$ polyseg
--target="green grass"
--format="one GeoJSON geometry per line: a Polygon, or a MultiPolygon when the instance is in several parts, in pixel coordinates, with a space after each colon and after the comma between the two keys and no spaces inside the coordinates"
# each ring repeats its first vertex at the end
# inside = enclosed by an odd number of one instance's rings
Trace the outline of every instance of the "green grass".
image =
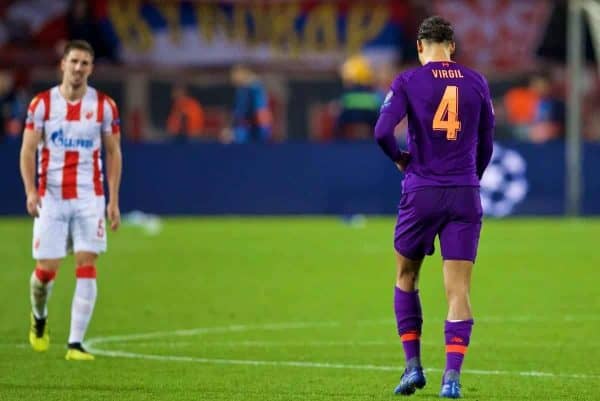
{"type": "MultiPolygon", "coordinates": [[[[395,269],[392,242],[393,218],[371,218],[361,230],[326,218],[166,219],[160,235],[149,236],[139,227],[127,226],[109,237],[109,252],[98,261],[99,296],[87,340],[101,339],[92,346],[105,352],[127,352],[129,357],[101,355],[92,364],[63,361],[74,281],[73,259],[68,257],[59,273],[50,304],[50,326],[53,345],[45,355],[32,352],[27,343],[29,305],[28,282],[34,263],[30,258],[31,221],[23,219],[0,219],[0,320],[0,400],[393,400],[391,392],[397,383],[403,361],[402,348],[396,335],[392,304],[395,269]],[[158,332],[166,334],[108,340],[106,336],[123,336],[158,332]],[[195,331],[173,333],[183,329],[200,329],[195,331]]],[[[600,262],[600,220],[530,220],[485,221],[472,293],[476,322],[462,380],[465,400],[594,400],[600,392],[600,294],[597,287],[600,262]],[[544,372],[550,376],[527,376],[528,372],[544,372]]],[[[446,309],[439,253],[425,261],[420,284],[424,311],[423,360],[429,370],[427,387],[412,397],[416,400],[436,400],[444,361],[442,328],[446,309]]]]}

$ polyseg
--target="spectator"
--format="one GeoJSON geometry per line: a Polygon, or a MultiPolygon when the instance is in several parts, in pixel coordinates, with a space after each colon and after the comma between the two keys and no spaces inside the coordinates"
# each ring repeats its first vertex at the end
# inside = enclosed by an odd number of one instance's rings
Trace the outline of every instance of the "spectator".
{"type": "Polygon", "coordinates": [[[232,130],[224,130],[223,140],[227,142],[242,143],[267,141],[271,137],[272,123],[272,117],[271,112],[268,106],[268,98],[265,87],[255,72],[248,67],[243,65],[235,65],[231,71],[231,79],[236,89],[233,118],[232,130]]]}
{"type": "MultiPolygon", "coordinates": [[[[72,0],[69,5],[66,16],[68,39],[73,40],[77,39],[89,42],[95,50],[95,59],[116,61],[116,51],[114,46],[108,45],[104,39],[104,35],[97,21],[94,17],[90,1],[86,0],[72,0]]],[[[100,7],[96,3],[94,7],[100,7]]]]}
{"type": "Polygon", "coordinates": [[[176,84],[172,91],[172,95],[173,103],[167,121],[167,131],[172,137],[179,140],[198,139],[203,135],[204,123],[204,112],[200,103],[194,98],[188,95],[187,91],[184,85],[180,84],[176,84]]]}
{"type": "MultiPolygon", "coordinates": [[[[529,137],[529,131],[531,124],[533,124],[539,100],[539,94],[533,88],[531,83],[527,86],[519,86],[512,88],[506,92],[503,99],[503,103],[505,114],[505,120],[510,129],[517,138],[525,140],[529,137]]],[[[502,117],[497,120],[503,121],[502,117]]],[[[533,82],[533,78],[530,80],[533,82]]]]}
{"type": "Polygon", "coordinates": [[[588,140],[596,141],[600,140],[600,76],[598,76],[595,66],[593,66],[585,70],[583,77],[584,97],[582,107],[582,113],[583,137],[588,140]]]}
{"type": "Polygon", "coordinates": [[[23,123],[26,113],[27,96],[23,89],[19,88],[15,81],[14,76],[7,72],[0,72],[0,137],[4,135],[6,140],[14,140],[19,137],[23,129],[23,123]]]}
{"type": "Polygon", "coordinates": [[[528,139],[533,142],[538,143],[562,137],[564,133],[565,106],[563,100],[555,95],[550,75],[544,72],[534,74],[530,77],[528,85],[512,88],[505,94],[503,103],[507,122],[514,135],[520,139],[528,139]]]}
{"type": "Polygon", "coordinates": [[[374,85],[374,79],[371,67],[366,59],[361,56],[352,56],[341,66],[340,73],[344,86],[344,91],[341,97],[340,103],[340,112],[336,122],[335,133],[335,137],[339,139],[370,139],[372,135],[379,113],[379,109],[383,99],[381,95],[376,89],[374,85]]]}
{"type": "Polygon", "coordinates": [[[89,42],[96,40],[97,34],[95,24],[90,12],[89,4],[87,0],[72,0],[66,15],[68,35],[69,39],[74,39],[85,40],[89,42]]]}
{"type": "Polygon", "coordinates": [[[549,75],[542,73],[533,77],[530,86],[540,98],[536,107],[534,120],[529,133],[529,139],[533,142],[540,143],[559,138],[564,137],[565,107],[564,101],[555,95],[552,90],[552,84],[549,75]]]}

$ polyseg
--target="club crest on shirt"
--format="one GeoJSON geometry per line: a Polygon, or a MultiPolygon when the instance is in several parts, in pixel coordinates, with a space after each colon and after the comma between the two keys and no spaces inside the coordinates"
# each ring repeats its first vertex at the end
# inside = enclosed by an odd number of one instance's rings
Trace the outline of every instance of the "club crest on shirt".
{"type": "Polygon", "coordinates": [[[85,118],[89,120],[93,117],[94,114],[93,111],[87,111],[85,114],[85,118]]]}

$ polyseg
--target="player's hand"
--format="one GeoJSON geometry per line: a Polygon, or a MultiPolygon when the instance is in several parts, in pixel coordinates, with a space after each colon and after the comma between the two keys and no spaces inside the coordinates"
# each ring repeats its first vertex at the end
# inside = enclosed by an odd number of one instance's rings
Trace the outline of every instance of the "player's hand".
{"type": "Polygon", "coordinates": [[[39,217],[39,213],[38,208],[41,207],[41,200],[37,191],[38,190],[34,190],[27,194],[27,197],[26,206],[28,214],[33,217],[39,217]]]}
{"type": "Polygon", "coordinates": [[[119,208],[117,203],[109,202],[108,206],[107,207],[107,216],[110,223],[110,227],[112,231],[116,231],[119,228],[121,219],[120,212],[119,208]]]}
{"type": "Polygon", "coordinates": [[[400,159],[395,163],[400,172],[404,172],[409,163],[411,159],[411,156],[409,152],[402,151],[400,159]]]}

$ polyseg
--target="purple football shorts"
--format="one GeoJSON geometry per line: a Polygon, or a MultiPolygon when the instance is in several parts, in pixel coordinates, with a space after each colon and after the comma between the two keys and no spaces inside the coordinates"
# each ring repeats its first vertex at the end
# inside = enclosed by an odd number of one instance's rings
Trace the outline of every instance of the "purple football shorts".
{"type": "Polygon", "coordinates": [[[394,240],[395,249],[402,255],[411,260],[422,260],[424,256],[433,254],[435,237],[439,234],[442,256],[444,260],[466,260],[475,261],[482,223],[482,208],[478,187],[428,187],[419,190],[402,194],[400,202],[394,240]]]}

